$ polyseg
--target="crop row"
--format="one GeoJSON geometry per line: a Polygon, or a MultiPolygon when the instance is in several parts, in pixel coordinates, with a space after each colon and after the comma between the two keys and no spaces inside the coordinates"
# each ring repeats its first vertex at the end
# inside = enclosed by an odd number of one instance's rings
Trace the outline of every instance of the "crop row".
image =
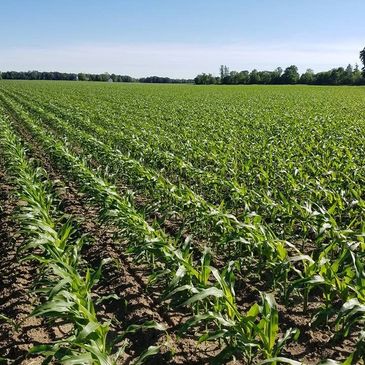
{"type": "Polygon", "coordinates": [[[63,363],[90,363],[95,362],[106,365],[114,363],[107,340],[107,336],[109,329],[108,323],[100,323],[96,315],[91,290],[101,275],[101,266],[96,270],[82,266],[80,252],[85,242],[83,238],[77,237],[71,219],[65,222],[55,217],[55,209],[51,189],[51,185],[44,170],[35,166],[27,157],[25,149],[11,129],[6,120],[0,119],[1,134],[0,143],[5,155],[8,169],[18,190],[17,196],[23,203],[16,218],[20,223],[27,242],[20,250],[29,254],[22,260],[36,260],[40,266],[40,275],[35,284],[42,295],[42,302],[33,311],[31,315],[64,320],[72,325],[72,330],[66,338],[49,345],[41,345],[32,347],[29,352],[45,354],[49,359],[54,358],[63,363]]]}

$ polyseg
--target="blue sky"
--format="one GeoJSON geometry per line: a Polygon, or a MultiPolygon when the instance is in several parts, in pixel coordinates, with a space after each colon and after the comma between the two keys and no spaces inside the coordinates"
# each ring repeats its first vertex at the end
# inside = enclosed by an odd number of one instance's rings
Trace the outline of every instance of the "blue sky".
{"type": "Polygon", "coordinates": [[[226,64],[232,69],[239,70],[256,68],[269,70],[279,66],[285,67],[294,63],[302,70],[309,67],[317,71],[358,62],[358,53],[365,45],[365,0],[195,0],[56,0],[0,0],[1,17],[0,26],[0,70],[56,70],[68,72],[111,72],[141,76],[156,74],[175,77],[193,77],[201,71],[217,73],[220,64],[226,64]]]}

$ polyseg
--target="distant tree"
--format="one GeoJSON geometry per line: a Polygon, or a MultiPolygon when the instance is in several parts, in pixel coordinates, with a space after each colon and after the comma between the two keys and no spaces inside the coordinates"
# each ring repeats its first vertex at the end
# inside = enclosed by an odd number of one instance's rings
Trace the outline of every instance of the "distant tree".
{"type": "Polygon", "coordinates": [[[52,80],[52,75],[53,77],[52,73],[48,72],[42,72],[40,77],[41,77],[42,80],[52,80]]]}
{"type": "Polygon", "coordinates": [[[315,75],[315,82],[313,83],[320,85],[326,85],[330,84],[330,77],[331,73],[330,71],[326,71],[324,72],[320,72],[315,75]]]}
{"type": "Polygon", "coordinates": [[[240,72],[239,71],[238,78],[238,83],[241,84],[248,84],[250,79],[250,75],[249,71],[245,70],[240,72]]]}
{"type": "Polygon", "coordinates": [[[360,60],[361,60],[363,64],[363,68],[362,69],[364,77],[365,77],[365,46],[364,48],[361,52],[360,50],[360,60]]]}
{"type": "Polygon", "coordinates": [[[105,73],[99,75],[99,80],[102,81],[106,82],[107,81],[111,78],[110,77],[109,73],[105,72],[105,73]]]}
{"type": "Polygon", "coordinates": [[[2,78],[2,72],[0,70],[0,81],[2,78]]]}
{"type": "Polygon", "coordinates": [[[224,72],[224,65],[221,65],[219,69],[220,77],[222,79],[223,79],[225,75],[224,72]]]}
{"type": "Polygon", "coordinates": [[[221,65],[220,68],[220,80],[222,84],[227,84],[231,83],[230,77],[230,73],[229,68],[225,65],[221,65]]]}
{"type": "Polygon", "coordinates": [[[353,83],[353,68],[351,64],[349,64],[346,68],[344,72],[345,73],[344,75],[343,82],[348,85],[354,84],[353,83]]]}
{"type": "Polygon", "coordinates": [[[239,82],[239,73],[236,71],[231,71],[229,74],[229,78],[227,83],[230,84],[238,84],[239,82]]]}
{"type": "Polygon", "coordinates": [[[32,80],[36,80],[40,79],[40,73],[37,71],[31,71],[30,74],[30,79],[32,80]]]}
{"type": "Polygon", "coordinates": [[[123,75],[124,76],[120,76],[120,81],[123,82],[132,82],[134,81],[132,77],[131,76],[123,75]]]}
{"type": "Polygon", "coordinates": [[[77,81],[78,79],[78,75],[74,73],[70,73],[67,79],[67,80],[72,81],[77,81]]]}
{"type": "Polygon", "coordinates": [[[283,71],[284,70],[280,67],[277,67],[272,73],[272,81],[274,84],[278,84],[281,83],[281,78],[283,71]]]}
{"type": "Polygon", "coordinates": [[[353,75],[353,76],[352,80],[354,85],[359,85],[365,83],[365,81],[359,68],[359,66],[357,63],[354,68],[353,75]]]}
{"type": "Polygon", "coordinates": [[[203,85],[214,84],[217,82],[216,78],[211,74],[207,74],[203,73],[196,76],[194,80],[195,84],[199,85],[203,85]]]}
{"type": "Polygon", "coordinates": [[[78,73],[78,80],[81,81],[87,81],[88,79],[86,75],[87,74],[82,73],[78,73]]]}
{"type": "Polygon", "coordinates": [[[298,83],[299,79],[299,75],[297,66],[293,65],[292,65],[288,67],[287,67],[281,77],[282,82],[286,84],[294,84],[298,83]]]}
{"type": "Polygon", "coordinates": [[[339,67],[339,68],[332,69],[330,72],[329,78],[329,82],[327,83],[334,85],[341,85],[345,84],[346,76],[345,70],[343,67],[339,67]]]}
{"type": "Polygon", "coordinates": [[[302,74],[299,80],[299,83],[304,84],[310,84],[314,83],[315,79],[315,75],[313,70],[311,69],[307,69],[305,73],[302,74]]]}
{"type": "Polygon", "coordinates": [[[229,68],[225,65],[221,65],[220,68],[220,78],[222,79],[228,76],[229,76],[229,68]]]}
{"type": "Polygon", "coordinates": [[[260,82],[260,77],[258,71],[255,69],[253,69],[250,74],[250,78],[249,83],[252,84],[259,84],[260,82]]]}
{"type": "Polygon", "coordinates": [[[273,77],[272,72],[268,71],[260,71],[258,72],[259,82],[261,84],[271,84],[272,82],[273,77]]]}

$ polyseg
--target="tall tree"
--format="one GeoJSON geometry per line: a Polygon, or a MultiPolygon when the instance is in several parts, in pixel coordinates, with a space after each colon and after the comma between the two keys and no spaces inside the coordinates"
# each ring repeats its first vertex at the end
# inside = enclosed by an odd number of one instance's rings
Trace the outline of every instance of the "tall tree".
{"type": "Polygon", "coordinates": [[[303,84],[311,84],[313,83],[315,79],[315,75],[313,70],[311,69],[307,69],[306,72],[301,75],[299,82],[303,84]]]}
{"type": "Polygon", "coordinates": [[[298,83],[299,79],[299,75],[297,66],[293,65],[292,65],[288,67],[287,67],[281,77],[283,83],[290,84],[294,84],[298,83]]]}
{"type": "Polygon", "coordinates": [[[256,84],[260,83],[260,77],[258,71],[255,69],[253,69],[250,74],[250,84],[256,84]]]}
{"type": "Polygon", "coordinates": [[[353,73],[353,83],[356,85],[360,85],[365,80],[362,78],[362,74],[359,68],[359,66],[360,65],[356,64],[353,73]]]}
{"type": "Polygon", "coordinates": [[[249,82],[249,77],[250,79],[249,72],[248,70],[244,70],[244,71],[239,72],[238,78],[239,82],[239,84],[248,84],[249,82]]]}
{"type": "Polygon", "coordinates": [[[87,77],[86,74],[82,73],[78,73],[78,80],[81,81],[85,81],[89,79],[87,77]]]}
{"type": "Polygon", "coordinates": [[[278,67],[273,71],[272,76],[272,82],[275,84],[279,84],[280,82],[280,81],[282,74],[283,71],[281,67],[278,67]]]}
{"type": "Polygon", "coordinates": [[[217,82],[216,78],[211,74],[207,74],[203,73],[196,76],[194,80],[195,84],[199,85],[203,85],[214,84],[217,82]]]}
{"type": "Polygon", "coordinates": [[[104,81],[105,82],[109,80],[110,78],[110,77],[109,73],[105,72],[105,73],[99,75],[100,81],[104,81]]]}
{"type": "Polygon", "coordinates": [[[220,68],[220,78],[222,83],[229,83],[229,68],[225,65],[221,65],[220,68]]]}
{"type": "Polygon", "coordinates": [[[351,64],[349,64],[346,68],[345,70],[344,81],[345,84],[349,84],[349,85],[353,84],[353,76],[354,72],[353,68],[351,64]]]}
{"type": "Polygon", "coordinates": [[[364,48],[361,52],[360,50],[360,58],[363,64],[363,69],[362,67],[364,78],[365,76],[365,46],[364,48]]]}

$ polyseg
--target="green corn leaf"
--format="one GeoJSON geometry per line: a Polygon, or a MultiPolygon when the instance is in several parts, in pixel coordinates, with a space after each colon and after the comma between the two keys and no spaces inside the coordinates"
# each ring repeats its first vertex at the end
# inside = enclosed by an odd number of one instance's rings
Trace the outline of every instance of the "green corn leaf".
{"type": "Polygon", "coordinates": [[[152,356],[158,354],[160,350],[160,347],[158,346],[150,346],[149,348],[144,351],[143,352],[135,361],[133,361],[132,365],[142,365],[147,358],[152,356]]]}
{"type": "Polygon", "coordinates": [[[183,303],[180,305],[185,306],[187,306],[192,304],[198,301],[202,301],[206,298],[211,296],[216,298],[220,298],[224,296],[224,294],[222,290],[215,287],[210,287],[212,288],[203,289],[198,293],[193,296],[183,303]]]}
{"type": "Polygon", "coordinates": [[[76,353],[70,356],[64,356],[64,357],[60,359],[60,363],[64,365],[91,365],[95,364],[95,362],[91,355],[88,353],[76,353]]]}
{"type": "Polygon", "coordinates": [[[303,363],[298,361],[293,360],[283,357],[275,357],[273,358],[267,359],[259,363],[260,365],[263,364],[275,364],[276,362],[281,363],[283,363],[291,365],[303,365],[303,363]]]}

